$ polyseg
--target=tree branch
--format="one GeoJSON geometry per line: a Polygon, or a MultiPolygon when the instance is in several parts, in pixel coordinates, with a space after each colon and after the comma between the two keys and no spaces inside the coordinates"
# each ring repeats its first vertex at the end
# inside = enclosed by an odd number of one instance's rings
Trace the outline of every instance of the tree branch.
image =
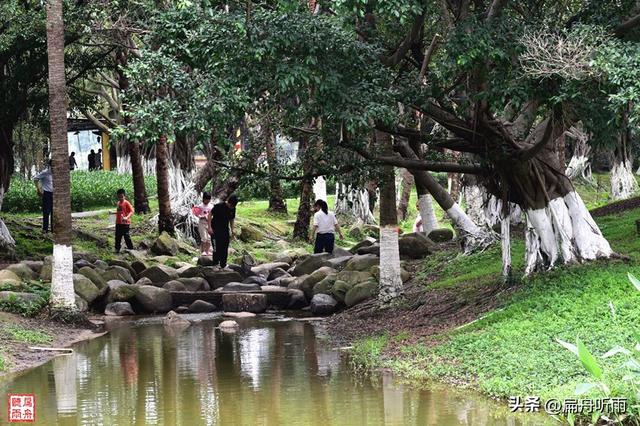
{"type": "Polygon", "coordinates": [[[398,64],[404,59],[411,46],[419,36],[427,14],[423,13],[421,15],[417,16],[414,21],[410,32],[400,44],[391,56],[382,55],[381,59],[382,63],[390,67],[396,66],[398,64]]]}

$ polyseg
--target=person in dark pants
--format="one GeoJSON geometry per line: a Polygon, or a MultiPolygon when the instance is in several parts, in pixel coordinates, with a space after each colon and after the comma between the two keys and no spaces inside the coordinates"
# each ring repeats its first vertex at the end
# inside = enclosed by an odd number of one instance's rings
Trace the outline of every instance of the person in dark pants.
{"type": "Polygon", "coordinates": [[[219,267],[225,269],[227,265],[228,251],[231,236],[235,236],[234,222],[235,216],[235,209],[238,203],[238,199],[236,195],[230,195],[226,201],[215,205],[209,214],[208,220],[209,226],[209,233],[212,234],[215,244],[215,250],[213,254],[213,259],[214,267],[219,267]]]}
{"type": "Polygon", "coordinates": [[[96,170],[96,165],[95,167],[96,161],[95,163],[96,154],[94,150],[92,149],[89,154],[88,157],[88,170],[91,171],[96,170]]]}
{"type": "Polygon", "coordinates": [[[37,190],[42,199],[43,225],[42,229],[44,233],[48,233],[50,229],[50,222],[52,227],[53,217],[53,185],[51,167],[51,160],[49,160],[47,168],[34,177],[33,180],[35,181],[37,190]]]}
{"type": "Polygon", "coordinates": [[[71,152],[71,154],[69,158],[69,166],[72,171],[77,167],[77,162],[75,158],[75,152],[71,152]]]}
{"type": "Polygon", "coordinates": [[[342,240],[344,238],[334,213],[328,211],[328,204],[323,200],[316,200],[314,204],[315,215],[314,215],[312,232],[316,237],[314,249],[314,253],[321,253],[323,252],[332,253],[334,249],[335,236],[336,230],[342,240]]]}
{"type": "Polygon", "coordinates": [[[118,253],[120,252],[122,238],[124,238],[127,249],[132,250],[133,246],[130,236],[130,229],[131,217],[133,214],[134,210],[131,204],[126,199],[126,194],[124,189],[119,189],[117,192],[117,196],[118,200],[116,213],[115,243],[115,252],[118,253]]]}

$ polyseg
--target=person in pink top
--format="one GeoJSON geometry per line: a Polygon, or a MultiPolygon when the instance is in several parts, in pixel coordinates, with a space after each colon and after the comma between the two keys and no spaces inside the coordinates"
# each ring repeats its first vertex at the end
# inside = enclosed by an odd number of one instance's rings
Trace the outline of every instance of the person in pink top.
{"type": "Polygon", "coordinates": [[[199,205],[193,207],[192,211],[195,216],[199,218],[198,229],[201,241],[200,246],[202,255],[212,255],[211,237],[208,231],[209,226],[207,218],[213,207],[210,193],[204,191],[203,196],[203,202],[199,205]]]}

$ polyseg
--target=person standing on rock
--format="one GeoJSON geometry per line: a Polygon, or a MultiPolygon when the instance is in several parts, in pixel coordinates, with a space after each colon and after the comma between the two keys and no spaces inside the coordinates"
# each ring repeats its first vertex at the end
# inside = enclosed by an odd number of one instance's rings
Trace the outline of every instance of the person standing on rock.
{"type": "Polygon", "coordinates": [[[323,200],[316,200],[314,204],[315,215],[314,215],[312,233],[315,234],[315,242],[314,253],[321,253],[323,252],[332,253],[334,249],[335,235],[336,231],[342,240],[344,238],[334,213],[328,211],[328,204],[323,200]]]}
{"type": "Polygon", "coordinates": [[[51,160],[48,160],[48,167],[33,178],[36,185],[37,190],[42,199],[43,227],[43,233],[48,234],[50,222],[53,228],[53,184],[51,168],[51,160]]]}
{"type": "Polygon", "coordinates": [[[95,159],[96,155],[94,150],[92,149],[88,155],[88,170],[91,171],[95,170],[96,169],[95,164],[95,159]]]}
{"type": "Polygon", "coordinates": [[[116,212],[111,212],[111,214],[116,214],[115,241],[115,254],[120,252],[122,238],[124,238],[127,249],[132,250],[133,248],[133,244],[130,237],[130,228],[131,218],[134,212],[132,205],[126,200],[126,193],[124,189],[119,189],[117,192],[118,203],[116,212]]]}
{"type": "Polygon", "coordinates": [[[200,243],[201,255],[212,255],[211,244],[211,236],[209,233],[209,216],[213,206],[211,203],[211,195],[207,192],[203,192],[203,202],[199,205],[193,207],[192,211],[195,216],[199,218],[198,229],[201,242],[200,243]]]}
{"type": "Polygon", "coordinates": [[[227,265],[228,251],[230,238],[235,236],[234,222],[235,220],[236,207],[238,203],[238,197],[235,195],[230,195],[225,202],[215,204],[208,216],[209,232],[213,237],[215,244],[215,250],[213,254],[213,261],[214,267],[218,266],[225,269],[227,265]]]}

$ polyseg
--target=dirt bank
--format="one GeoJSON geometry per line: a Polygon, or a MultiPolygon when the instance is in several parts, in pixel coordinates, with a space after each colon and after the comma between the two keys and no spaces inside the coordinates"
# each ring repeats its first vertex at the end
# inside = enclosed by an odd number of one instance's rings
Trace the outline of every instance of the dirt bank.
{"type": "Polygon", "coordinates": [[[105,332],[69,325],[62,325],[49,319],[27,318],[15,314],[0,312],[0,337],[2,344],[0,355],[5,360],[5,370],[0,372],[0,380],[5,374],[13,373],[34,367],[51,359],[56,356],[56,352],[29,349],[31,347],[40,347],[63,348],[69,347],[75,343],[101,336],[105,332]],[[43,333],[52,338],[48,343],[29,343],[16,339],[8,329],[20,329],[43,333]]]}

